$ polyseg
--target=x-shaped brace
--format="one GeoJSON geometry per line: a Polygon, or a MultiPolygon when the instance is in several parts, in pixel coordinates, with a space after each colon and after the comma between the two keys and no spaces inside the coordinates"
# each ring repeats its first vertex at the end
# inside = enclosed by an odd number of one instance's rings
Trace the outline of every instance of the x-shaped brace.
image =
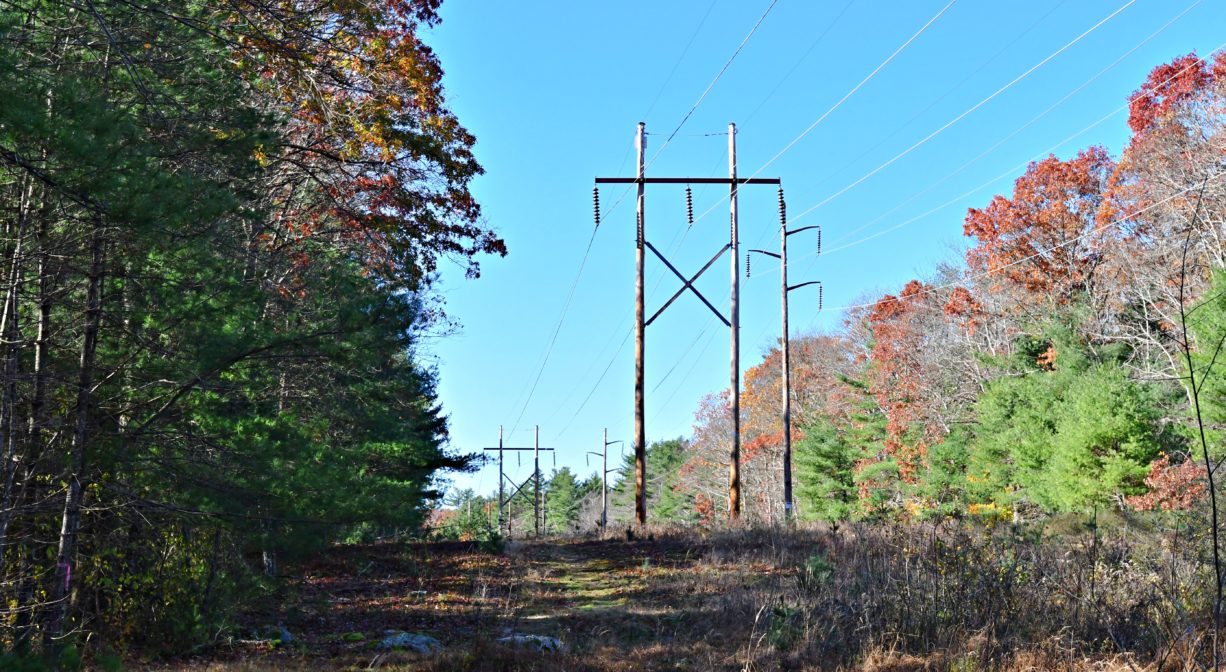
{"type": "Polygon", "coordinates": [[[726,244],[692,277],[688,279],[680,272],[649,242],[644,239],[644,244],[683,282],[683,286],[646,321],[644,326],[649,325],[680,296],[688,289],[694,293],[726,326],[731,326],[729,320],[722,315],[696,288],[693,283],[726,251],[731,248],[731,243],[726,244]]]}

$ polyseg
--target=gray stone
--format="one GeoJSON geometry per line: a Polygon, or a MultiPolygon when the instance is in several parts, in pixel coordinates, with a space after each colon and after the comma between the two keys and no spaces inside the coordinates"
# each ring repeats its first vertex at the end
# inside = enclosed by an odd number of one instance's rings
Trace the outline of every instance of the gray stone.
{"type": "Polygon", "coordinates": [[[376,645],[376,648],[384,650],[399,649],[407,650],[422,654],[433,654],[441,652],[444,648],[440,641],[432,637],[418,633],[411,633],[400,631],[388,631],[386,637],[376,645]]]}
{"type": "Polygon", "coordinates": [[[513,648],[525,649],[540,652],[564,652],[567,648],[558,638],[531,634],[513,634],[496,640],[499,644],[513,648]]]}

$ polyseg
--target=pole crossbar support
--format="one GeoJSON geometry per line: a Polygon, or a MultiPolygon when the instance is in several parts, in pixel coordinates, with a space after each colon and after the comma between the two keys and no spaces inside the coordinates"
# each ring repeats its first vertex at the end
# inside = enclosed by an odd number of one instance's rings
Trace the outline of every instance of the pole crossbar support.
{"type": "Polygon", "coordinates": [[[523,483],[516,485],[514,481],[508,478],[508,479],[513,487],[512,493],[501,502],[504,505],[512,500],[527,484],[533,480],[533,476],[529,476],[523,483]]]}
{"type": "Polygon", "coordinates": [[[730,249],[730,244],[726,244],[691,278],[687,280],[655,247],[645,240],[645,245],[683,282],[683,286],[654,313],[652,317],[646,320],[645,325],[649,325],[689,288],[713,313],[723,321],[726,326],[730,326],[730,322],[697,290],[693,283],[721,257],[723,253],[730,249]]]}
{"type": "Polygon", "coordinates": [[[785,235],[790,236],[808,230],[819,229],[821,225],[810,225],[791,230],[786,231],[785,235]]]}
{"type": "Polygon", "coordinates": [[[787,287],[787,291],[790,291],[811,285],[819,285],[823,283],[820,281],[810,281],[792,285],[787,287]]]}
{"type": "Polygon", "coordinates": [[[781,185],[781,178],[721,178],[709,177],[705,178],[667,177],[635,178],[629,177],[595,177],[595,184],[716,184],[725,185],[738,184],[761,185],[781,185]]]}

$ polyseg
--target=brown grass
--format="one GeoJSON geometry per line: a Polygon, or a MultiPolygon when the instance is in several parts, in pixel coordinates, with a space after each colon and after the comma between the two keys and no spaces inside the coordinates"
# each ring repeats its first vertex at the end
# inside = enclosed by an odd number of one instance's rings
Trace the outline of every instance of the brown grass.
{"type": "Polygon", "coordinates": [[[655,529],[647,539],[587,538],[515,543],[501,556],[482,555],[473,546],[416,544],[342,548],[305,570],[295,603],[285,605],[283,619],[301,643],[287,650],[266,650],[224,641],[204,659],[161,663],[153,669],[237,671],[329,669],[367,669],[486,672],[496,670],[596,670],[607,672],[638,670],[945,670],[961,672],[976,670],[1192,670],[1205,660],[1206,576],[1194,547],[1171,535],[1069,533],[1056,539],[1032,536],[1010,529],[989,530],[956,524],[899,526],[865,525],[832,531],[819,527],[751,529],[720,532],[655,529]],[[429,633],[447,644],[447,651],[434,659],[405,653],[378,654],[371,645],[388,628],[429,633]],[[568,653],[538,654],[501,647],[494,640],[510,632],[544,634],[566,642],[568,653]],[[340,634],[362,632],[363,642],[344,641],[340,634]]]}

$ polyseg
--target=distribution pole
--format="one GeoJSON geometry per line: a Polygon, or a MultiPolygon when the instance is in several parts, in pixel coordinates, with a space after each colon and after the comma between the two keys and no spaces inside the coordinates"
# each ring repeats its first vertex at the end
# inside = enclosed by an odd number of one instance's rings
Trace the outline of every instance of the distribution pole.
{"type": "Polygon", "coordinates": [[[739,323],[739,281],[738,192],[736,152],[736,128],[734,123],[730,123],[728,129],[729,167],[730,175],[730,209],[731,229],[730,233],[731,259],[731,301],[730,305],[731,357],[731,395],[732,443],[730,457],[729,503],[729,514],[731,519],[735,520],[739,518],[741,510],[740,489],[740,456],[739,323]]]}
{"type": "Polygon", "coordinates": [[[499,431],[498,460],[499,466],[499,493],[498,524],[499,534],[503,534],[504,518],[504,507],[505,497],[504,480],[503,476],[504,472],[504,453],[503,449],[504,441],[504,428],[500,424],[499,431]]]}
{"type": "Polygon", "coordinates": [[[605,428],[603,434],[602,461],[602,512],[600,522],[602,531],[607,529],[607,514],[608,510],[607,495],[607,476],[608,472],[607,463],[607,451],[609,443],[607,437],[607,428],[605,428]]]}
{"type": "Polygon", "coordinates": [[[646,138],[644,122],[639,122],[636,145],[637,153],[637,230],[636,253],[636,291],[635,382],[635,437],[634,441],[636,496],[635,503],[636,521],[640,527],[646,524],[646,458],[644,380],[645,334],[644,294],[645,240],[645,148],[646,138]]]}
{"type": "Polygon", "coordinates": [[[607,454],[608,446],[619,443],[624,443],[620,440],[612,441],[607,440],[608,431],[605,427],[603,437],[602,451],[598,453],[589,450],[586,455],[592,455],[602,457],[602,511],[600,519],[600,528],[603,530],[607,528],[608,499],[607,494],[608,489],[607,482],[607,476],[611,471],[607,465],[607,454]]]}
{"type": "Polygon", "coordinates": [[[541,486],[539,456],[540,449],[539,444],[539,424],[535,428],[534,453],[534,472],[535,488],[534,505],[535,533],[538,538],[541,536],[541,486]]]}
{"type": "MultiPolygon", "coordinates": [[[[817,228],[817,253],[821,252],[821,237],[820,226],[807,226],[791,230],[787,229],[786,205],[781,186],[779,192],[779,206],[781,245],[779,253],[765,250],[753,249],[748,252],[755,252],[778,258],[781,265],[781,307],[782,323],[781,346],[781,396],[783,431],[782,439],[783,447],[783,479],[785,519],[790,520],[793,513],[791,405],[790,379],[789,292],[810,285],[819,285],[818,308],[820,312],[822,305],[822,283],[818,281],[805,282],[789,286],[788,281],[788,256],[787,239],[790,235],[817,228]]],[[[747,276],[749,271],[747,251],[747,276]]]]}
{"type": "Polygon", "coordinates": [[[790,361],[789,314],[787,262],[787,232],[782,190],[780,188],[781,270],[781,314],[782,318],[781,371],[783,438],[784,521],[791,521],[793,510],[791,413],[790,394],[790,361]]]}

